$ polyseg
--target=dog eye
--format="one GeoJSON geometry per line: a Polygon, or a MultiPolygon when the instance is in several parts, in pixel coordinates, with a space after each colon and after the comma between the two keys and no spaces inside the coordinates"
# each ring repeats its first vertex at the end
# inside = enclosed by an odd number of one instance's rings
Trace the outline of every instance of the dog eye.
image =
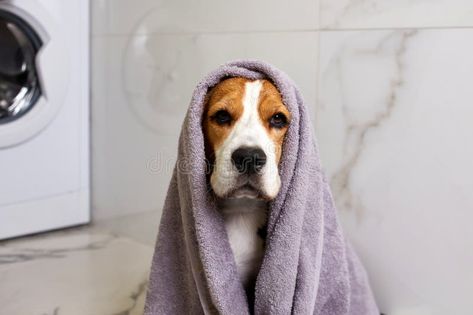
{"type": "Polygon", "coordinates": [[[232,121],[232,117],[228,111],[224,110],[220,110],[213,114],[211,118],[218,124],[220,125],[224,125],[228,124],[232,121]]]}
{"type": "Polygon", "coordinates": [[[287,124],[287,119],[285,115],[281,113],[275,113],[270,119],[270,126],[276,128],[282,128],[286,126],[287,124]]]}

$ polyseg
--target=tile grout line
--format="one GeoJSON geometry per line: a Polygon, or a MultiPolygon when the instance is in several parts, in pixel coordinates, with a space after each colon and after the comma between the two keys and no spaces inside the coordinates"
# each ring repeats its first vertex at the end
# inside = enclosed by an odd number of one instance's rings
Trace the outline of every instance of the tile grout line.
{"type": "Polygon", "coordinates": [[[109,37],[127,37],[132,36],[136,37],[147,36],[184,36],[207,35],[226,35],[265,34],[288,33],[305,33],[328,32],[346,32],[369,31],[392,31],[413,30],[411,29],[420,30],[468,30],[473,29],[473,25],[471,26],[417,26],[395,27],[356,28],[321,28],[305,29],[283,30],[253,30],[235,31],[209,31],[173,32],[162,32],[138,33],[134,34],[128,33],[91,33],[92,38],[109,37]]]}
{"type": "Polygon", "coordinates": [[[398,27],[394,26],[390,27],[376,27],[372,28],[368,27],[341,28],[320,28],[319,30],[323,32],[339,32],[362,31],[393,31],[414,30],[412,29],[419,30],[451,30],[464,29],[468,30],[469,29],[473,29],[473,25],[469,26],[408,26],[398,27]]]}

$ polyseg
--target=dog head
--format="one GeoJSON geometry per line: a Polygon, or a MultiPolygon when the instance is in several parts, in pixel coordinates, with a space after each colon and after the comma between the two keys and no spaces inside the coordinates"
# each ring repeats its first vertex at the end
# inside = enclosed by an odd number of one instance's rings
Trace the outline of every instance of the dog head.
{"type": "Polygon", "coordinates": [[[206,148],[208,157],[212,164],[212,172],[210,178],[211,187],[217,196],[223,198],[256,198],[268,200],[272,199],[277,195],[281,183],[278,170],[278,166],[282,151],[283,142],[291,117],[290,113],[282,101],[282,97],[276,87],[269,80],[251,80],[244,78],[229,78],[216,85],[208,94],[203,120],[203,128],[206,141],[206,148]]]}

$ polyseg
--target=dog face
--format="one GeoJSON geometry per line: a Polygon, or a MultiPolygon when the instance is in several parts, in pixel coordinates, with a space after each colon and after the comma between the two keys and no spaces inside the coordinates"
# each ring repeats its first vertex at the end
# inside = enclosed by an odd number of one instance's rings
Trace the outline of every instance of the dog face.
{"type": "Polygon", "coordinates": [[[280,187],[280,179],[278,171],[278,166],[282,151],[283,142],[291,117],[289,112],[283,103],[280,93],[272,83],[266,80],[251,80],[243,78],[230,78],[221,82],[212,89],[208,95],[203,120],[203,126],[206,143],[207,154],[213,165],[212,173],[210,179],[211,186],[217,196],[224,198],[257,198],[269,200],[276,196],[280,187]]]}

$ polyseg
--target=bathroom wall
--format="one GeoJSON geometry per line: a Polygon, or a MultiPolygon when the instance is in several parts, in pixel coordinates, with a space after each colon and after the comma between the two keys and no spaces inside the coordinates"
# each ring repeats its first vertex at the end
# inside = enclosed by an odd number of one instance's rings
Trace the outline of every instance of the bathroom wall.
{"type": "Polygon", "coordinates": [[[319,90],[315,123],[325,169],[329,176],[345,229],[369,271],[379,304],[387,314],[471,314],[473,285],[473,169],[473,88],[473,2],[464,0],[394,1],[384,0],[348,1],[321,0],[319,90]]]}
{"type": "Polygon", "coordinates": [[[471,79],[473,72],[473,2],[466,0],[406,0],[390,1],[386,0],[254,1],[225,2],[216,0],[207,1],[93,0],[92,69],[92,143],[93,215],[96,220],[150,210],[160,211],[174,160],[179,129],[194,86],[204,74],[225,61],[237,58],[257,58],[269,61],[287,72],[300,86],[312,113],[325,169],[330,179],[342,223],[368,269],[376,296],[383,312],[390,314],[469,314],[473,308],[473,249],[473,193],[473,145],[473,115],[471,79]]]}
{"type": "Polygon", "coordinates": [[[100,219],[161,208],[174,162],[179,130],[194,87],[205,74],[226,61],[241,58],[253,58],[266,60],[287,71],[300,85],[311,109],[315,113],[317,70],[318,38],[318,4],[311,0],[297,1],[252,1],[248,0],[228,3],[218,0],[206,1],[102,0],[92,2],[93,29],[92,40],[92,63],[93,175],[93,219],[100,219]]]}

